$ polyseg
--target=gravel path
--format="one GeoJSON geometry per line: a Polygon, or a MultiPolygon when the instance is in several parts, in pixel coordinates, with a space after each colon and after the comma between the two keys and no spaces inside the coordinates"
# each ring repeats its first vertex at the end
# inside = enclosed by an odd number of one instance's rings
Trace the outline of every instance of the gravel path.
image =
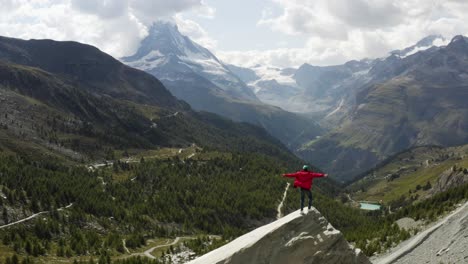
{"type": "Polygon", "coordinates": [[[394,263],[401,264],[412,264],[427,263],[434,264],[447,263],[468,264],[468,201],[466,203],[436,224],[412,238],[394,251],[388,255],[373,260],[373,263],[380,264],[394,263]]]}

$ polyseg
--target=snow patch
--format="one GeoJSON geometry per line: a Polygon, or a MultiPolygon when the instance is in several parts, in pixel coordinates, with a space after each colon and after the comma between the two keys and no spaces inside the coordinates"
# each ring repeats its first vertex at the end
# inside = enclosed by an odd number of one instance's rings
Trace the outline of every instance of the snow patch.
{"type": "Polygon", "coordinates": [[[410,51],[403,55],[397,57],[401,58],[405,58],[414,54],[420,51],[423,51],[428,49],[432,47],[432,45],[430,46],[416,47],[410,51]]]}
{"type": "Polygon", "coordinates": [[[403,58],[405,58],[412,55],[417,53],[417,52],[426,50],[432,47],[438,47],[446,45],[449,43],[449,40],[445,40],[441,38],[438,38],[434,40],[431,45],[425,46],[417,46],[403,55],[398,56],[398,57],[403,58]]]}

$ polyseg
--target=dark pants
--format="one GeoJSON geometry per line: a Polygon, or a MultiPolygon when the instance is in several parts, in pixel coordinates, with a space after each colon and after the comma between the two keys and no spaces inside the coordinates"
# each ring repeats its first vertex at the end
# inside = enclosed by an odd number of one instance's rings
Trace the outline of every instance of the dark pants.
{"type": "Polygon", "coordinates": [[[308,204],[308,208],[310,209],[312,205],[312,195],[311,190],[307,190],[307,189],[300,188],[301,194],[301,211],[303,210],[304,204],[305,196],[307,193],[309,203],[308,204]]]}

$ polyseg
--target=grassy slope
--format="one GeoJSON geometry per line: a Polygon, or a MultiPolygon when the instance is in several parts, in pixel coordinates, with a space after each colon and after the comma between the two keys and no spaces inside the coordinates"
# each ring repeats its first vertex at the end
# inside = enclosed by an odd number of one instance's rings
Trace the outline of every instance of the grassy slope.
{"type": "Polygon", "coordinates": [[[354,183],[348,187],[352,192],[355,200],[382,201],[387,204],[398,199],[405,194],[406,197],[419,195],[420,199],[427,196],[427,192],[422,189],[416,190],[416,186],[425,186],[429,181],[433,187],[440,174],[450,169],[455,165],[459,167],[468,167],[468,146],[462,146],[460,147],[445,148],[435,147],[420,147],[402,153],[391,158],[382,166],[378,166],[377,169],[371,171],[361,179],[354,183]],[[399,177],[389,181],[386,177],[392,174],[399,175],[399,177]]]}

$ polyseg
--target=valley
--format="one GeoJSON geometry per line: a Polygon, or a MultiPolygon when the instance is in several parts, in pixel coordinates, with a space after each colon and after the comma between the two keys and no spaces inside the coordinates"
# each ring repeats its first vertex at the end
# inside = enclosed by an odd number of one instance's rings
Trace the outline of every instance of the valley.
{"type": "Polygon", "coordinates": [[[369,263],[369,258],[377,263],[411,263],[434,249],[432,241],[440,237],[438,253],[458,261],[465,257],[459,247],[447,242],[451,233],[464,245],[465,210],[468,197],[468,106],[465,99],[468,94],[468,39],[457,35],[449,41],[438,35],[428,36],[412,46],[390,52],[387,57],[349,61],[340,65],[316,66],[308,64],[286,68],[258,65],[247,68],[223,62],[209,50],[182,33],[174,22],[153,22],[133,55],[116,59],[93,46],[78,42],[0,37],[0,263],[48,263],[151,264],[200,263],[206,258],[215,263],[226,260],[221,250],[228,248],[232,263],[241,263],[253,259],[275,263],[294,262],[298,258],[334,263],[348,260],[352,263],[369,263]],[[306,163],[313,171],[330,173],[330,177],[318,179],[313,184],[313,208],[304,216],[297,211],[300,193],[282,174],[300,169],[306,163]],[[370,210],[361,210],[359,203],[367,203],[370,210]]]}

